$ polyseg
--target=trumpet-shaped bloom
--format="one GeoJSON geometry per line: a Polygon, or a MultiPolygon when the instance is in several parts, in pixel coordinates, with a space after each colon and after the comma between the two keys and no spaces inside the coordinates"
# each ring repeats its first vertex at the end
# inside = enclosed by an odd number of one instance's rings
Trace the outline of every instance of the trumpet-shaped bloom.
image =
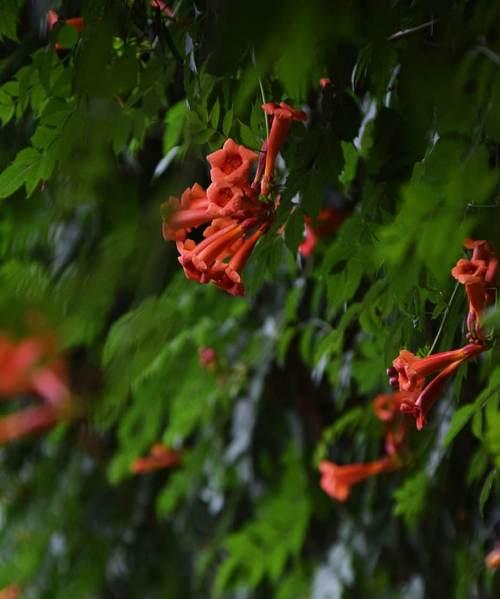
{"type": "Polygon", "coordinates": [[[148,456],[135,459],[130,468],[132,472],[136,474],[149,472],[165,468],[168,468],[176,466],[180,463],[181,457],[180,453],[167,447],[161,443],[156,443],[151,449],[148,456]]]}
{"type": "Polygon", "coordinates": [[[222,181],[226,183],[242,184],[246,184],[250,169],[254,161],[257,160],[257,154],[241,145],[236,144],[232,139],[227,139],[222,148],[208,155],[207,159],[211,167],[210,174],[212,181],[222,181]]]}
{"type": "Polygon", "coordinates": [[[217,216],[213,211],[208,210],[209,201],[205,191],[199,184],[194,184],[191,188],[187,188],[181,196],[180,200],[174,197],[169,198],[169,200],[161,205],[161,209],[163,218],[162,231],[165,240],[171,240],[180,241],[184,240],[193,227],[197,227],[208,222],[217,216]]]}
{"type": "Polygon", "coordinates": [[[266,103],[262,105],[263,111],[273,117],[270,132],[267,141],[267,149],[264,173],[261,184],[261,194],[268,195],[273,172],[276,159],[291,127],[292,121],[305,121],[307,117],[306,113],[300,110],[297,110],[282,101],[279,105],[274,103],[266,103]]]}
{"type": "Polygon", "coordinates": [[[367,463],[357,463],[341,466],[329,461],[324,461],[320,462],[319,467],[321,478],[320,484],[323,490],[334,499],[343,502],[347,500],[351,491],[351,487],[364,480],[379,473],[392,471],[398,466],[392,457],[386,457],[379,460],[367,463]]]}
{"type": "Polygon", "coordinates": [[[437,353],[423,358],[419,358],[412,353],[404,349],[400,351],[399,355],[393,362],[393,367],[397,373],[398,377],[398,383],[400,391],[410,391],[421,390],[424,386],[426,377],[441,370],[451,364],[457,361],[462,361],[471,357],[483,351],[483,346],[471,343],[459,349],[450,351],[437,353]]]}
{"type": "Polygon", "coordinates": [[[495,296],[493,287],[496,281],[498,268],[498,260],[489,243],[485,240],[475,240],[467,239],[464,244],[467,249],[472,250],[472,259],[460,259],[451,271],[452,276],[464,286],[468,302],[467,328],[469,341],[481,341],[486,338],[480,326],[480,322],[485,306],[493,301],[495,296]]]}

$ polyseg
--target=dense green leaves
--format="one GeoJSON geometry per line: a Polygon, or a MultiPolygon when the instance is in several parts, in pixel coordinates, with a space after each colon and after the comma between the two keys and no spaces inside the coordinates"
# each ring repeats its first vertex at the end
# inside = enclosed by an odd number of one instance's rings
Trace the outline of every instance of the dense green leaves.
{"type": "MultiPolygon", "coordinates": [[[[500,242],[499,165],[500,123],[498,69],[500,8],[493,2],[334,3],[200,2],[53,2],[0,1],[0,332],[19,338],[50,328],[64,353],[82,419],[42,437],[22,440],[0,450],[0,476],[3,490],[0,589],[16,582],[30,598],[104,597],[220,597],[224,599],[325,599],[329,597],[464,597],[498,595],[498,574],[486,576],[482,558],[497,543],[500,449],[499,309],[495,289],[483,322],[491,347],[464,366],[435,402],[421,433],[407,417],[404,449],[393,471],[357,485],[345,503],[332,500],[320,487],[319,461],[362,464],[386,455],[388,425],[376,419],[372,399],[389,389],[385,371],[402,347],[420,355],[464,345],[467,297],[449,270],[464,254],[463,238],[489,239],[498,251],[500,242]],[[160,205],[197,181],[205,190],[210,183],[206,157],[229,137],[259,153],[269,127],[260,105],[281,100],[308,112],[307,123],[294,122],[278,157],[273,186],[276,214],[270,229],[258,242],[242,274],[248,295],[240,299],[183,277],[174,243],[162,240],[160,205]],[[131,463],[160,441],[179,452],[178,466],[152,474],[133,476],[131,463]],[[316,244],[309,256],[299,254],[306,222],[315,229],[316,244]],[[51,32],[45,31],[45,10],[57,9],[61,20],[51,32]],[[214,364],[199,363],[201,348],[215,349],[214,364]],[[85,20],[81,34],[63,21],[80,16],[85,20]],[[327,208],[335,217],[329,225],[317,217],[327,208]]],[[[2,402],[2,416],[23,407],[35,398],[20,396],[2,402]]]]}

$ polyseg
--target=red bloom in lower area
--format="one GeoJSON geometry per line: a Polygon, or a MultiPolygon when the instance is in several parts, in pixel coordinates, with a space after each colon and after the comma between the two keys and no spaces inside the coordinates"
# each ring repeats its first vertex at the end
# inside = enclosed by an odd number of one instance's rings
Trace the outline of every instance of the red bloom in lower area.
{"type": "Polygon", "coordinates": [[[257,160],[257,154],[253,151],[241,145],[236,144],[232,139],[227,139],[222,148],[208,155],[207,159],[211,167],[210,175],[213,182],[218,181],[222,181],[225,183],[242,184],[246,184],[250,169],[254,161],[257,160]]]}
{"type": "Polygon", "coordinates": [[[358,463],[340,466],[330,461],[322,461],[319,465],[319,469],[322,476],[320,483],[323,490],[334,499],[344,502],[348,499],[352,486],[370,477],[383,472],[388,472],[397,468],[397,462],[391,457],[386,457],[379,460],[367,463],[358,463]]]}
{"type": "Polygon", "coordinates": [[[133,473],[144,473],[154,471],[159,469],[168,468],[176,466],[180,463],[181,457],[180,453],[167,447],[161,443],[156,443],[151,449],[148,456],[134,460],[130,468],[133,473]]]}
{"type": "Polygon", "coordinates": [[[487,567],[492,570],[500,570],[500,545],[497,545],[494,549],[487,554],[485,558],[485,562],[487,567]]]}
{"type": "Polygon", "coordinates": [[[217,362],[217,353],[215,349],[211,347],[200,347],[199,350],[199,358],[201,367],[210,370],[214,370],[216,366],[217,362]]]}
{"type": "Polygon", "coordinates": [[[36,406],[32,406],[0,418],[0,444],[4,444],[23,437],[40,432],[53,427],[62,420],[67,419],[70,414],[69,404],[66,406],[61,405],[57,406],[43,404],[36,406]]]}
{"type": "Polygon", "coordinates": [[[17,599],[21,597],[22,591],[21,587],[16,584],[12,584],[7,587],[0,589],[0,599],[17,599]]]}
{"type": "Polygon", "coordinates": [[[263,195],[268,195],[271,180],[276,159],[287,136],[291,126],[292,121],[305,121],[307,118],[305,111],[297,110],[282,101],[280,104],[270,103],[263,104],[262,107],[265,112],[273,117],[270,132],[267,141],[267,149],[264,173],[261,184],[261,191],[263,195]]]}
{"type": "Polygon", "coordinates": [[[10,396],[25,393],[36,393],[51,404],[67,398],[67,388],[65,382],[64,363],[55,353],[52,340],[42,337],[30,337],[17,342],[4,335],[0,335],[0,396],[10,396]]]}
{"type": "Polygon", "coordinates": [[[300,244],[299,249],[300,254],[305,257],[309,256],[314,252],[319,238],[325,237],[338,230],[349,214],[349,212],[339,208],[331,207],[327,207],[322,209],[316,218],[305,217],[305,236],[304,241],[300,244]]]}

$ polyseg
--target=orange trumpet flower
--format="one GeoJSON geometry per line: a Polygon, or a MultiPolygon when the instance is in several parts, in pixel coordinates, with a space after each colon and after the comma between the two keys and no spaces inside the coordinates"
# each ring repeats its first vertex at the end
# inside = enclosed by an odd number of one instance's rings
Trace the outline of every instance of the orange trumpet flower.
{"type": "Polygon", "coordinates": [[[347,500],[351,491],[351,487],[364,480],[379,473],[391,471],[398,467],[393,457],[386,457],[379,460],[367,463],[358,463],[340,466],[330,461],[322,461],[319,465],[319,469],[322,476],[320,483],[323,490],[334,499],[343,502],[347,500]]]}
{"type": "Polygon", "coordinates": [[[265,112],[273,117],[270,132],[267,141],[267,149],[264,173],[261,184],[261,193],[265,196],[269,194],[269,188],[274,168],[275,161],[291,127],[292,121],[305,121],[307,118],[305,111],[297,110],[282,101],[279,105],[274,103],[266,103],[261,106],[265,112]]]}
{"type": "Polygon", "coordinates": [[[180,453],[167,447],[161,443],[156,443],[152,447],[148,456],[135,459],[130,468],[132,472],[136,474],[145,473],[165,468],[168,468],[176,466],[180,463],[181,457],[180,453]]]}

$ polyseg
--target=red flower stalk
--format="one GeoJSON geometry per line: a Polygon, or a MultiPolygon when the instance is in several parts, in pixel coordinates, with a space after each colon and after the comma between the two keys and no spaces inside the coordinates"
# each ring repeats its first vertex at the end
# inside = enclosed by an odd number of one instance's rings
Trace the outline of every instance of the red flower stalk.
{"type": "Polygon", "coordinates": [[[472,341],[477,340],[482,341],[486,337],[480,326],[480,320],[485,306],[494,300],[494,294],[491,288],[495,286],[498,268],[498,260],[489,243],[484,240],[473,240],[467,239],[464,244],[467,249],[472,250],[472,256],[470,260],[460,259],[451,271],[452,276],[464,286],[468,300],[468,313],[467,320],[468,338],[472,341]]]}
{"type": "Polygon", "coordinates": [[[383,472],[388,472],[397,468],[397,464],[393,457],[386,457],[379,460],[367,463],[358,463],[340,466],[330,461],[322,461],[319,465],[319,469],[322,476],[320,483],[323,490],[334,499],[343,502],[348,499],[352,486],[370,477],[383,472]]]}
{"type": "Polygon", "coordinates": [[[161,443],[156,443],[151,449],[148,456],[135,459],[130,468],[131,472],[137,474],[150,472],[155,470],[177,466],[181,462],[181,457],[180,453],[167,447],[161,443]]]}
{"type": "Polygon", "coordinates": [[[461,362],[483,351],[484,346],[472,343],[455,350],[433,354],[424,358],[420,358],[405,349],[401,350],[399,355],[393,362],[393,367],[397,373],[398,377],[398,386],[401,391],[420,391],[424,386],[426,377],[439,371],[457,361],[461,362]]]}
{"type": "Polygon", "coordinates": [[[305,240],[300,244],[299,249],[300,254],[305,257],[309,256],[314,252],[319,238],[325,237],[338,230],[350,213],[345,210],[333,207],[324,207],[315,219],[307,216],[304,218],[305,224],[305,240]]]}
{"type": "Polygon", "coordinates": [[[236,144],[232,139],[227,139],[222,148],[208,155],[207,159],[211,167],[210,174],[212,181],[216,182],[221,180],[225,183],[242,184],[246,184],[252,163],[257,159],[257,154],[241,145],[236,144]]]}
{"type": "Polygon", "coordinates": [[[500,569],[500,545],[498,545],[486,555],[485,560],[486,566],[491,570],[496,570],[500,569]]]}
{"type": "Polygon", "coordinates": [[[292,121],[305,121],[307,118],[305,111],[297,110],[282,101],[279,105],[274,103],[266,103],[262,105],[264,111],[273,117],[270,132],[267,141],[267,150],[264,174],[262,178],[261,187],[261,193],[266,197],[269,193],[269,188],[273,172],[276,159],[290,129],[292,121]]]}

